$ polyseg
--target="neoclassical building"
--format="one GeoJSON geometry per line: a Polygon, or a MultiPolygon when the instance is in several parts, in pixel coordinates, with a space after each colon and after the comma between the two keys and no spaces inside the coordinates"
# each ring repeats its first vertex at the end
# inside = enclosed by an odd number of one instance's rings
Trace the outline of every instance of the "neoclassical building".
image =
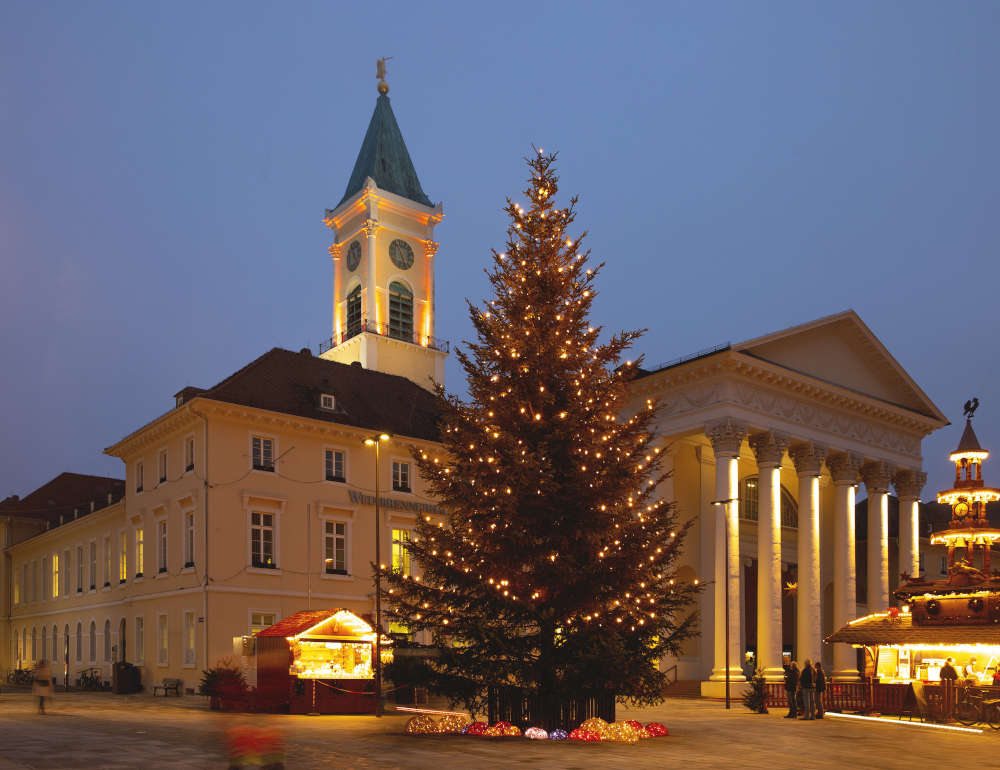
{"type": "MultiPolygon", "coordinates": [[[[14,502],[0,510],[2,545],[0,650],[5,668],[54,657],[71,680],[93,666],[109,677],[113,660],[125,658],[141,667],[146,684],[170,675],[195,688],[200,670],[233,651],[233,639],[303,609],[339,606],[369,616],[374,607],[370,564],[375,561],[375,488],[382,503],[380,560],[413,571],[404,545],[417,517],[437,514],[410,462],[410,449],[437,446],[430,384],[443,381],[447,345],[436,338],[434,278],[442,205],[430,202],[419,182],[383,84],[343,198],[324,218],[332,233],[333,286],[331,336],[318,353],[271,350],[211,388],[183,388],[171,408],[104,450],[122,461],[122,478],[98,507],[66,498],[60,516],[14,502]],[[374,452],[364,442],[384,432],[393,434],[376,473],[374,452]]],[[[854,586],[859,571],[867,575],[867,611],[885,608],[897,576],[890,574],[887,497],[894,488],[900,499],[899,571],[918,572],[917,507],[923,481],[920,441],[947,421],[855,313],[850,311],[742,343],[726,345],[640,373],[634,384],[635,400],[661,399],[660,428],[673,474],[660,491],[692,522],[680,575],[707,583],[701,599],[701,636],[665,666],[676,666],[680,679],[702,680],[705,694],[720,694],[728,648],[731,676],[741,680],[743,653],[753,649],[770,678],[780,677],[783,654],[819,659],[822,637],[861,613],[854,586]],[[870,501],[866,551],[856,564],[855,498],[862,483],[870,501]]],[[[847,648],[828,661],[837,677],[858,676],[847,648]]]]}
{"type": "MultiPolygon", "coordinates": [[[[888,497],[893,488],[900,498],[899,571],[919,573],[918,505],[923,482],[921,442],[926,435],[949,422],[852,310],[741,343],[724,345],[642,373],[634,385],[636,402],[655,396],[664,404],[659,427],[670,448],[673,475],[662,492],[676,503],[681,517],[695,521],[686,545],[685,565],[709,585],[701,600],[701,644],[692,645],[675,663],[681,679],[701,679],[703,694],[721,694],[728,645],[731,678],[741,679],[745,651],[752,649],[769,679],[781,679],[783,651],[801,660],[829,658],[821,643],[823,636],[857,616],[855,498],[861,484],[870,501],[864,570],[867,582],[867,611],[884,609],[899,576],[889,574],[888,497]],[[730,633],[726,639],[726,583],[728,582],[730,633]]],[[[858,677],[851,649],[837,650],[828,662],[836,678],[858,677]]]]}

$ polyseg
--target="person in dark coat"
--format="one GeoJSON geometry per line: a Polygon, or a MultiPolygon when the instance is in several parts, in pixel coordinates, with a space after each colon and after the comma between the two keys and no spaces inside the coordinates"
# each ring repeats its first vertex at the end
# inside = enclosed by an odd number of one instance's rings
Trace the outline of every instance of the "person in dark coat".
{"type": "Polygon", "coordinates": [[[795,719],[797,715],[796,697],[799,684],[799,673],[797,665],[795,661],[791,661],[785,669],[785,674],[784,683],[789,706],[789,711],[785,718],[795,719]]]}
{"type": "Polygon", "coordinates": [[[815,668],[814,675],[816,698],[816,718],[822,719],[824,714],[825,673],[820,661],[816,661],[814,668],[815,668]]]}
{"type": "Polygon", "coordinates": [[[803,720],[811,720],[815,718],[815,681],[814,670],[810,661],[807,658],[802,668],[799,681],[799,685],[803,695],[803,720]]]}

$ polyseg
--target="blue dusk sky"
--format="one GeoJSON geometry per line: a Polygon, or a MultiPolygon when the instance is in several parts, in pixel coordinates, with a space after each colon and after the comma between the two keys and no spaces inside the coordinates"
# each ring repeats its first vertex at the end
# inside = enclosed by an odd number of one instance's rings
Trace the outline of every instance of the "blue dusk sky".
{"type": "MultiPolygon", "coordinates": [[[[186,385],[210,386],[274,346],[313,347],[330,335],[331,269],[323,211],[340,201],[376,99],[375,58],[389,55],[390,98],[424,189],[447,213],[437,232],[437,333],[455,343],[471,336],[463,299],[486,298],[488,249],[504,245],[504,196],[520,194],[531,144],[560,152],[562,195],[580,194],[578,220],[596,259],[606,261],[594,318],[609,328],[649,328],[638,348],[652,364],[723,342],[743,340],[853,307],[953,424],[924,441],[927,498],[951,481],[946,454],[959,441],[962,403],[974,394],[983,402],[975,424],[982,442],[1000,452],[998,245],[1000,241],[1000,5],[994,2],[734,2],[502,3],[4,2],[0,7],[0,433],[7,449],[0,470],[0,496],[27,493],[63,470],[122,476],[124,467],[101,450],[172,407],[172,394],[186,385]]],[[[986,479],[1000,485],[1000,461],[986,464],[986,479]]],[[[464,389],[452,356],[446,384],[464,389]]]]}

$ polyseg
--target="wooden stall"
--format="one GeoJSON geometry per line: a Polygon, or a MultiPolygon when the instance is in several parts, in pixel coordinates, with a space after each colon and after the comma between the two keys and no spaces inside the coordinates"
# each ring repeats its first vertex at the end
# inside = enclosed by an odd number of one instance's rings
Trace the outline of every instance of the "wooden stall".
{"type": "MultiPolygon", "coordinates": [[[[294,713],[343,714],[374,713],[374,676],[375,632],[367,622],[347,609],[299,612],[256,634],[257,706],[262,710],[294,713]]],[[[382,650],[383,664],[391,660],[391,641],[383,635],[382,650]]]]}

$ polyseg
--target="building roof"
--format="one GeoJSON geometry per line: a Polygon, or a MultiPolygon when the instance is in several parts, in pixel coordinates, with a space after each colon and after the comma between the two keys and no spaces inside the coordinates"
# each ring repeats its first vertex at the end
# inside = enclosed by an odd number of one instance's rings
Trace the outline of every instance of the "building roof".
{"type": "Polygon", "coordinates": [[[971,424],[971,420],[967,418],[965,428],[959,442],[958,446],[953,454],[968,452],[982,452],[983,450],[973,429],[971,424]]]}
{"type": "Polygon", "coordinates": [[[285,637],[296,636],[310,630],[314,632],[309,636],[345,636],[358,637],[373,633],[372,627],[359,616],[345,609],[326,609],[313,611],[301,611],[292,615],[257,633],[256,636],[275,637],[285,637]]]}
{"type": "Polygon", "coordinates": [[[102,508],[124,497],[125,481],[117,478],[64,472],[24,497],[12,496],[0,502],[0,515],[6,515],[37,519],[55,525],[60,524],[60,516],[72,518],[75,509],[80,516],[91,513],[91,502],[95,510],[102,508]]]}
{"type": "Polygon", "coordinates": [[[406,378],[315,357],[306,349],[298,353],[275,347],[208,390],[191,389],[192,397],[200,397],[371,430],[433,441],[438,440],[437,417],[435,396],[406,378]],[[332,394],[336,402],[333,410],[320,407],[321,394],[332,394]]]}
{"type": "Polygon", "coordinates": [[[890,619],[886,614],[879,614],[860,619],[843,627],[825,639],[827,643],[840,642],[859,645],[938,644],[942,645],[965,644],[997,644],[1000,631],[996,624],[970,625],[946,625],[924,626],[914,624],[912,615],[901,614],[895,619],[890,619]]]}
{"type": "Polygon", "coordinates": [[[340,203],[359,192],[364,186],[366,178],[371,177],[379,188],[429,207],[433,205],[422,189],[399,127],[386,94],[380,94],[344,195],[340,203]]]}

